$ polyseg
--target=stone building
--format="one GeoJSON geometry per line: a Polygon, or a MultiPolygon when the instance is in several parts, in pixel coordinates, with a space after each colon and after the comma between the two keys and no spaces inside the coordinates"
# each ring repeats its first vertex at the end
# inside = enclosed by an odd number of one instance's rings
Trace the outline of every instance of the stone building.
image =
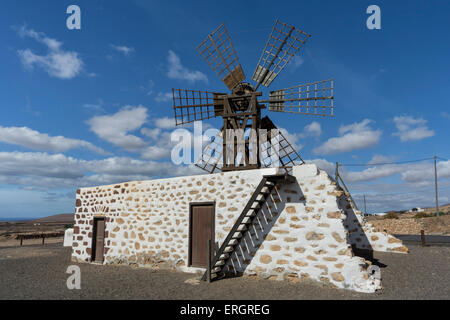
{"type": "Polygon", "coordinates": [[[280,176],[276,169],[272,168],[144,181],[135,181],[113,185],[84,188],[77,190],[72,259],[79,262],[99,262],[105,264],[127,264],[141,267],[170,268],[186,272],[205,272],[208,257],[207,249],[208,238],[212,240],[214,255],[233,230],[234,250],[221,252],[219,267],[225,273],[234,273],[271,279],[294,281],[307,278],[323,282],[339,288],[345,288],[362,292],[372,292],[377,289],[366,270],[371,263],[358,255],[375,251],[409,252],[400,240],[384,232],[377,232],[349,202],[345,194],[328,174],[311,163],[293,167],[291,178],[274,183],[263,200],[255,199],[255,190],[265,190],[260,188],[262,179],[270,180],[280,176]],[[241,228],[235,229],[236,222],[249,207],[252,200],[261,206],[253,209],[254,215],[245,215],[241,228]]]}

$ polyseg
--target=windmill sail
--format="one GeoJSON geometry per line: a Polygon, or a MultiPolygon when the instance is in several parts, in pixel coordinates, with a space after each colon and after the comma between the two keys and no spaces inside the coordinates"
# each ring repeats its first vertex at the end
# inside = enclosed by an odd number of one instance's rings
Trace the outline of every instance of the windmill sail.
{"type": "Polygon", "coordinates": [[[261,119],[261,129],[267,130],[268,135],[266,141],[262,141],[260,147],[260,151],[261,163],[263,167],[279,167],[283,169],[289,174],[293,166],[301,164],[304,164],[304,161],[282,133],[266,115],[265,117],[261,119]]]}
{"type": "Polygon", "coordinates": [[[197,48],[199,52],[210,66],[224,83],[231,90],[245,78],[245,76],[237,56],[230,38],[224,24],[222,24],[201,43],[197,48]]]}
{"type": "Polygon", "coordinates": [[[334,87],[333,79],[320,81],[296,86],[270,92],[269,100],[261,100],[260,103],[269,103],[269,111],[303,114],[308,115],[333,116],[334,108],[334,98],[333,91],[334,87]]]}
{"type": "Polygon", "coordinates": [[[223,134],[223,128],[216,136],[212,137],[210,141],[203,149],[201,157],[196,161],[195,165],[209,173],[213,173],[222,171],[222,164],[223,134]]]}
{"type": "Polygon", "coordinates": [[[178,89],[172,89],[173,101],[173,105],[175,116],[176,125],[180,125],[206,119],[213,118],[222,114],[223,110],[223,99],[220,97],[225,94],[205,91],[178,89]]]}
{"type": "MultiPolygon", "coordinates": [[[[292,167],[304,163],[304,161],[282,133],[267,116],[261,119],[261,129],[266,130],[267,134],[264,139],[260,139],[260,145],[259,152],[260,162],[262,167],[280,167],[288,173],[291,173],[292,167]]],[[[197,161],[195,165],[209,173],[214,173],[222,171],[223,165],[223,140],[224,134],[223,129],[204,147],[201,157],[197,161]]]]}
{"type": "Polygon", "coordinates": [[[262,84],[267,87],[268,87],[277,76],[294,56],[310,36],[310,35],[292,26],[291,26],[277,20],[275,24],[260,58],[252,78],[257,84],[256,89],[262,84]]]}

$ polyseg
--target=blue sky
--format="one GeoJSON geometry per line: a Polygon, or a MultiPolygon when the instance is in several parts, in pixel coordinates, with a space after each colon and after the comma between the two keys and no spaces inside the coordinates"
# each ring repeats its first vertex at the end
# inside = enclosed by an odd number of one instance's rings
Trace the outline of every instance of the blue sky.
{"type": "MultiPolygon", "coordinates": [[[[248,80],[250,79],[267,38],[277,18],[312,35],[295,59],[270,86],[272,90],[333,77],[335,81],[335,117],[326,119],[307,116],[271,113],[272,120],[287,131],[288,139],[297,146],[301,155],[331,173],[335,162],[361,164],[428,158],[435,154],[448,159],[450,113],[447,95],[450,79],[448,20],[450,9],[449,1],[276,1],[132,1],[12,1],[2,4],[0,15],[0,102],[0,217],[42,216],[73,211],[75,190],[79,187],[113,183],[133,179],[147,179],[196,173],[194,168],[173,165],[170,159],[170,133],[173,129],[173,108],[167,95],[172,87],[225,91],[225,86],[194,49],[221,23],[225,23],[248,80]],[[376,3],[381,9],[381,30],[366,29],[366,7],[376,3]],[[68,30],[66,8],[75,3],[81,8],[81,30],[68,30]]],[[[366,194],[369,211],[409,208],[415,206],[432,206],[434,202],[432,161],[408,164],[343,168],[343,176],[358,201],[366,194]]],[[[450,161],[439,160],[438,167],[441,204],[450,202],[450,161]]],[[[220,127],[218,120],[208,122],[220,127]]]]}

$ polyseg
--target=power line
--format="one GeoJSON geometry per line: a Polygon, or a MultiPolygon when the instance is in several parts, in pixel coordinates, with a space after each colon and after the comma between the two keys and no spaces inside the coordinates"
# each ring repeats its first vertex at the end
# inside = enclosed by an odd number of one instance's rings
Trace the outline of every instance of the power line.
{"type": "MultiPolygon", "coordinates": [[[[379,196],[392,195],[398,195],[411,194],[415,194],[427,192],[430,190],[428,189],[420,189],[422,190],[418,190],[406,192],[388,193],[371,193],[363,192],[355,193],[354,197],[356,198],[360,198],[364,196],[365,194],[368,198],[370,196],[375,197],[379,196]]],[[[444,187],[440,187],[441,190],[445,190],[450,188],[450,186],[446,186],[444,187]]]]}
{"type": "MultiPolygon", "coordinates": [[[[433,157],[429,157],[431,158],[426,158],[414,160],[410,160],[394,162],[375,163],[357,164],[343,164],[339,163],[339,166],[377,166],[382,165],[399,164],[412,163],[416,162],[420,162],[428,160],[432,160],[435,158],[433,157]]],[[[440,157],[436,157],[442,160],[448,161],[449,160],[440,157]]]]}

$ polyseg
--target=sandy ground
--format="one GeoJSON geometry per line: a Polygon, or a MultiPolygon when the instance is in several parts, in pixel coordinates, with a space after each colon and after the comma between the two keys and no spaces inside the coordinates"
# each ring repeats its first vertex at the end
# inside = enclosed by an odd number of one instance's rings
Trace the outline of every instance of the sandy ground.
{"type": "Polygon", "coordinates": [[[71,248],[64,248],[60,243],[44,245],[29,245],[21,247],[0,247],[0,299],[224,299],[228,300],[255,299],[286,299],[290,300],[323,299],[450,299],[450,247],[422,247],[409,244],[410,254],[386,253],[375,253],[374,263],[380,265],[384,290],[374,294],[364,294],[342,289],[333,289],[313,281],[306,281],[298,283],[253,279],[245,277],[229,278],[214,282],[210,284],[198,281],[195,275],[171,271],[156,271],[144,268],[133,268],[126,266],[106,266],[90,264],[76,264],[70,261],[71,248]],[[69,290],[65,284],[70,274],[66,273],[67,267],[74,264],[79,266],[81,271],[81,290],[69,290]]]}

